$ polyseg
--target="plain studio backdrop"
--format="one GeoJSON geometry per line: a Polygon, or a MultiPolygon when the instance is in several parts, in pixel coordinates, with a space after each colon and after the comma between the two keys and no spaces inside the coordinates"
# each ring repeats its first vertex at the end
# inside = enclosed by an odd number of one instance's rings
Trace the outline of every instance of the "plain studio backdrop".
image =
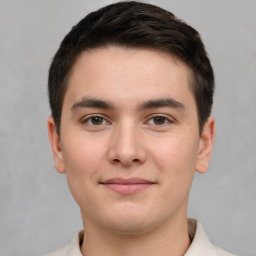
{"type": "MultiPolygon", "coordinates": [[[[51,60],[65,34],[82,18],[91,11],[114,1],[108,0],[81,0],[77,1],[49,0],[42,1],[36,0],[1,0],[0,19],[0,79],[1,83],[0,100],[0,256],[39,256],[70,241],[76,231],[82,228],[79,209],[70,195],[65,176],[58,174],[55,170],[48,140],[46,120],[50,113],[47,98],[47,75],[51,60]]],[[[215,71],[217,86],[213,113],[217,122],[217,136],[210,168],[206,174],[196,175],[190,197],[189,216],[200,219],[213,243],[242,256],[255,256],[256,228],[256,112],[256,1],[250,0],[218,0],[214,1],[196,0],[146,1],[167,9],[194,27],[200,32],[209,54],[215,71]]]]}

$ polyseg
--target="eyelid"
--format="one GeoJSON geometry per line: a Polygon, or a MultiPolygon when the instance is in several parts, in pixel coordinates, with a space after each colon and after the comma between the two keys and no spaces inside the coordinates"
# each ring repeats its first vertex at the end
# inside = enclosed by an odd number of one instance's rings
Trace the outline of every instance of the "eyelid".
{"type": "Polygon", "coordinates": [[[170,124],[175,122],[175,119],[172,117],[168,115],[164,114],[153,114],[149,116],[148,115],[147,121],[144,123],[150,123],[148,122],[154,118],[158,117],[162,117],[166,119],[167,123],[161,125],[151,124],[150,125],[160,126],[158,127],[163,126],[167,124],[170,124]]]}
{"type": "MultiPolygon", "coordinates": [[[[111,122],[110,123],[109,118],[101,114],[93,113],[94,114],[90,114],[82,117],[80,120],[81,123],[84,124],[88,123],[89,120],[95,117],[99,117],[103,119],[106,123],[99,125],[97,126],[101,126],[106,124],[110,124],[111,122]]],[[[89,124],[92,126],[96,126],[98,125],[89,124]]]]}

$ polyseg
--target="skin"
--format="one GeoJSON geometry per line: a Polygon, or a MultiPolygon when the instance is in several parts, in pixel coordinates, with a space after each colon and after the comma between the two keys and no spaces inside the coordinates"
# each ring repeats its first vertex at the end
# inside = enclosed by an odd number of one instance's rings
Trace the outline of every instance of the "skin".
{"type": "Polygon", "coordinates": [[[174,255],[184,255],[190,243],[187,224],[187,209],[189,192],[195,171],[202,173],[207,170],[211,155],[215,131],[213,118],[208,119],[201,134],[199,134],[198,119],[194,96],[190,88],[191,71],[187,65],[176,57],[151,49],[130,49],[113,46],[83,52],[74,65],[64,100],[59,137],[52,116],[48,120],[48,130],[57,172],[66,173],[69,186],[74,198],[80,207],[84,226],[84,240],[81,249],[83,255],[128,255],[174,255]],[[130,184],[109,185],[107,181],[117,178],[126,179],[134,178],[146,181],[147,185],[135,184],[133,188],[130,184]]]}

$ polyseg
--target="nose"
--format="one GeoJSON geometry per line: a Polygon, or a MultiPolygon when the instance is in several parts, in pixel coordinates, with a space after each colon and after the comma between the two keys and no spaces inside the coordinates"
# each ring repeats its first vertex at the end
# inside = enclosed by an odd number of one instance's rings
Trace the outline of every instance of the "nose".
{"type": "Polygon", "coordinates": [[[144,163],[146,159],[146,153],[143,142],[142,137],[140,133],[139,128],[134,125],[128,124],[124,124],[116,127],[113,132],[109,149],[108,154],[109,161],[114,164],[119,164],[125,167],[129,167],[135,165],[140,165],[144,163]]]}

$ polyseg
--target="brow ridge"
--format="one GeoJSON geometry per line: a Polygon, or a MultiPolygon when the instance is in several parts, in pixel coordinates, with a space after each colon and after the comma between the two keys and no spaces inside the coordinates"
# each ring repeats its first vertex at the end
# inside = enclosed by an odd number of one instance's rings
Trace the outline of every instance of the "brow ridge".
{"type": "MultiPolygon", "coordinates": [[[[141,111],[154,108],[168,107],[176,109],[184,109],[185,107],[182,103],[172,98],[164,98],[160,99],[155,99],[143,102],[143,103],[138,105],[138,110],[141,111]]],[[[74,110],[78,108],[91,108],[110,109],[114,109],[114,104],[108,101],[103,100],[95,98],[93,98],[83,97],[82,99],[72,105],[71,110],[74,110]]]]}
{"type": "Polygon", "coordinates": [[[185,106],[180,102],[172,98],[165,98],[161,99],[156,99],[147,101],[139,105],[138,109],[141,110],[145,110],[155,108],[168,107],[176,109],[180,109],[181,110],[185,108],[185,106]]]}
{"type": "Polygon", "coordinates": [[[74,110],[78,108],[93,108],[108,109],[112,109],[114,108],[113,104],[108,101],[98,99],[94,98],[90,98],[84,97],[82,99],[72,105],[71,110],[74,110]]]}

